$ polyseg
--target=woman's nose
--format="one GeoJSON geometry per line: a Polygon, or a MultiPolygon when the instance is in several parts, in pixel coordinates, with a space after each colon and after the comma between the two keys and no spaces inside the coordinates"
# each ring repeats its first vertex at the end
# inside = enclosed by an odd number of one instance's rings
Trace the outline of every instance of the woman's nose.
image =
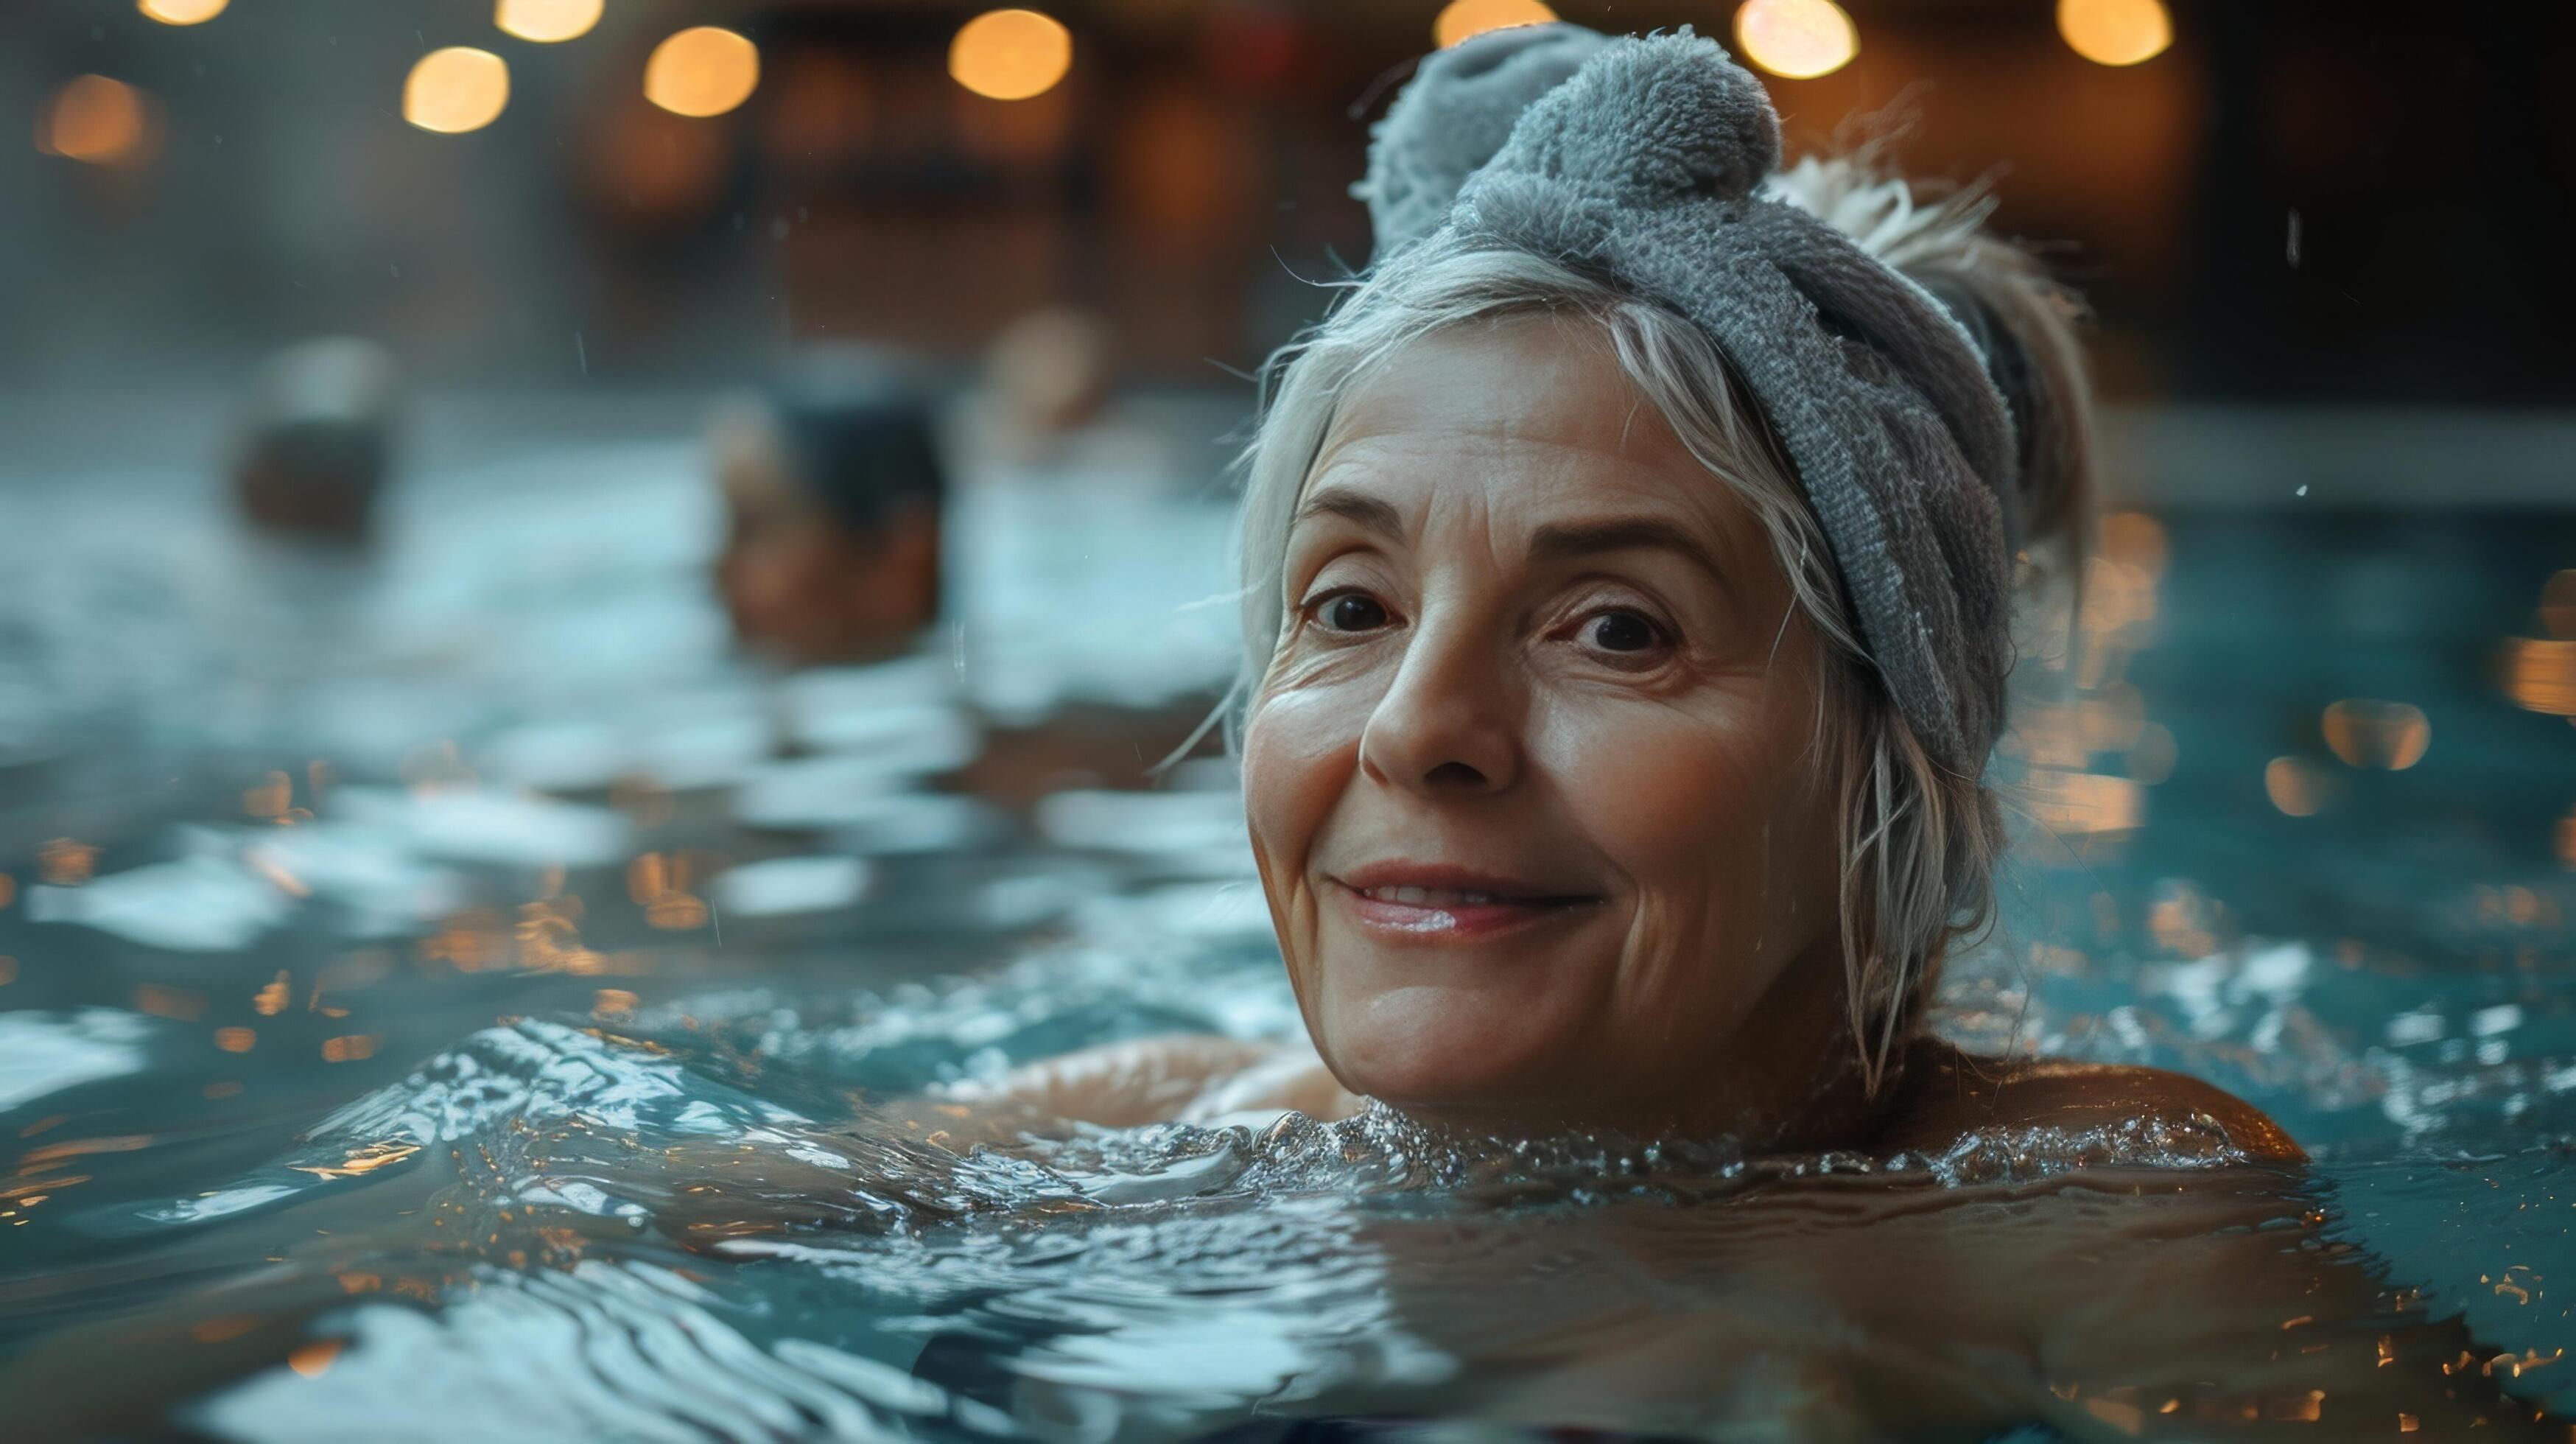
{"type": "Polygon", "coordinates": [[[1362,733],[1359,758],[1362,770],[1380,784],[1424,794],[1490,793],[1512,786],[1522,766],[1515,691],[1502,660],[1464,628],[1448,632],[1417,626],[1388,690],[1381,696],[1362,733]]]}

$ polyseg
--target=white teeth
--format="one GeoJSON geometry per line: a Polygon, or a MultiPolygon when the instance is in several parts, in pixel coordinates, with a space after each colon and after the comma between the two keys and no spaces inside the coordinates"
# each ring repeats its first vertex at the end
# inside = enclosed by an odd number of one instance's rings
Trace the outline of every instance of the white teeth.
{"type": "Polygon", "coordinates": [[[1498,895],[1458,890],[1432,889],[1415,886],[1365,888],[1363,895],[1375,900],[1411,906],[1447,907],[1497,904],[1504,900],[1498,895]]]}

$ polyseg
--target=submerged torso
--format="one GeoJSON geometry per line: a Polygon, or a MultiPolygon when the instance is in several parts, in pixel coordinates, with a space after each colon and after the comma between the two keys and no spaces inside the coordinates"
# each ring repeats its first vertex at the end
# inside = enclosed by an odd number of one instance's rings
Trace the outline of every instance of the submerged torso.
{"type": "MultiPolygon", "coordinates": [[[[2277,1122],[2241,1099],[2201,1080],[2157,1068],[1980,1056],[1928,1035],[1904,1050],[1881,1091],[1832,1106],[1829,1131],[1812,1125],[1791,1143],[1758,1136],[1743,1142],[1760,1152],[1850,1147],[1895,1154],[1940,1155],[1995,1129],[2074,1138],[2110,1131],[2134,1135],[2194,1131],[2246,1161],[2297,1163],[2306,1156],[2277,1122]]],[[[1131,1040],[1037,1062],[1002,1080],[951,1094],[969,1101],[1028,1107],[1040,1114],[1116,1128],[1171,1121],[1259,1123],[1286,1111],[1328,1120],[1356,1117],[1370,1102],[1341,1087],[1308,1046],[1257,1044],[1222,1037],[1182,1035],[1131,1040]]],[[[1579,1125],[1534,1113],[1521,1131],[1542,1133],[1579,1125]]]]}

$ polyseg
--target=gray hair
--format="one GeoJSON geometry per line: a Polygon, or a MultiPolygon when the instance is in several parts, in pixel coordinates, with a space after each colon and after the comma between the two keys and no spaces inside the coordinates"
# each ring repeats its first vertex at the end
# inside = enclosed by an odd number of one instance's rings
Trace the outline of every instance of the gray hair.
{"type": "MultiPolygon", "coordinates": [[[[1749,505],[1824,655],[1817,745],[1838,800],[1839,916],[1848,1016],[1864,1079],[1874,1092],[1918,1020],[1953,942],[1989,923],[2003,832],[1996,797],[1983,778],[1937,764],[1895,704],[1862,639],[1823,530],[1775,436],[1714,340],[1675,311],[1553,258],[1443,231],[1395,254],[1349,282],[1326,320],[1271,358],[1257,428],[1240,461],[1245,483],[1239,536],[1245,666],[1235,700],[1247,707],[1274,657],[1287,616],[1282,573],[1289,530],[1309,472],[1342,401],[1410,342],[1449,327],[1536,312],[1598,327],[1620,366],[1714,480],[1749,505]]],[[[1848,157],[1803,161],[1766,181],[1769,194],[1822,219],[1938,294],[1973,303],[1990,356],[2009,350],[2026,395],[2007,385],[2034,506],[2034,537],[2076,535],[2089,492],[2088,410],[2069,297],[2050,284],[2025,252],[1980,231],[1991,203],[1976,187],[1922,206],[1904,181],[1877,176],[1868,150],[1848,157]]]]}

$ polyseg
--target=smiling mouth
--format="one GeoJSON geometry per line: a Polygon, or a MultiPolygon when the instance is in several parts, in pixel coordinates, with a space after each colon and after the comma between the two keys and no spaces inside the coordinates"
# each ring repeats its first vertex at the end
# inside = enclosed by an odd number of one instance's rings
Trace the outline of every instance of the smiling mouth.
{"type": "Polygon", "coordinates": [[[1538,895],[1405,885],[1385,885],[1361,888],[1334,879],[1359,922],[1372,930],[1429,939],[1458,939],[1480,937],[1549,921],[1583,910],[1602,899],[1587,895],[1538,895]]]}

